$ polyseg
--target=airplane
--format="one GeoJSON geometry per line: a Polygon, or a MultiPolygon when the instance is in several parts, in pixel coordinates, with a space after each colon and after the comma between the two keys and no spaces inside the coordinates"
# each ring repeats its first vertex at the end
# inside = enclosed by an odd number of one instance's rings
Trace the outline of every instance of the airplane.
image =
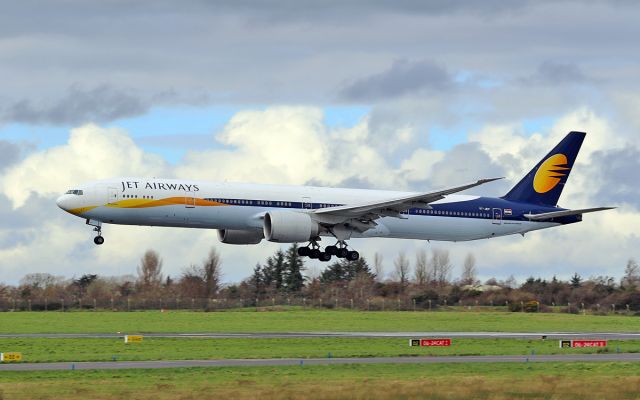
{"type": "Polygon", "coordinates": [[[259,244],[263,239],[279,243],[309,243],[297,249],[300,255],[326,262],[334,256],[354,261],[361,256],[346,243],[353,238],[383,237],[443,241],[468,241],[517,234],[580,222],[583,214],[615,208],[601,207],[572,210],[559,207],[557,203],[568,178],[586,133],[572,131],[503,197],[487,197],[455,194],[502,178],[480,179],[471,183],[429,192],[406,192],[322,187],[273,185],[127,177],[97,181],[78,186],[57,199],[57,205],[67,212],[84,219],[97,232],[93,242],[98,245],[105,243],[101,232],[102,224],[134,225],[217,229],[221,243],[239,245],[259,244]],[[334,238],[337,242],[322,249],[319,243],[322,237],[334,238]]]}

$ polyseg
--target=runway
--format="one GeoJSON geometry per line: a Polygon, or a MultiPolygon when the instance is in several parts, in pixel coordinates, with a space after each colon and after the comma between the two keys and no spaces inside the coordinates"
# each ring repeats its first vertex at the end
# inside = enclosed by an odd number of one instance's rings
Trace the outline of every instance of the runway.
{"type": "Polygon", "coordinates": [[[208,360],[156,361],[91,362],[24,363],[12,364],[0,364],[0,371],[33,371],[56,370],[103,370],[126,369],[152,369],[198,367],[246,367],[269,366],[293,366],[355,364],[390,364],[394,363],[405,364],[469,363],[520,363],[533,362],[537,363],[546,362],[640,362],[640,353],[621,353],[619,354],[580,354],[558,355],[518,356],[450,356],[428,357],[389,357],[353,358],[269,359],[242,359],[208,360]]]}
{"type": "Polygon", "coordinates": [[[204,338],[217,339],[240,338],[252,339],[291,338],[406,338],[439,337],[483,339],[541,339],[544,335],[548,340],[575,339],[640,340],[640,333],[596,332],[250,332],[228,333],[209,332],[195,333],[156,333],[134,332],[116,332],[114,333],[46,333],[24,334],[0,334],[0,339],[5,338],[122,338],[124,334],[141,334],[146,337],[157,338],[204,338]]]}

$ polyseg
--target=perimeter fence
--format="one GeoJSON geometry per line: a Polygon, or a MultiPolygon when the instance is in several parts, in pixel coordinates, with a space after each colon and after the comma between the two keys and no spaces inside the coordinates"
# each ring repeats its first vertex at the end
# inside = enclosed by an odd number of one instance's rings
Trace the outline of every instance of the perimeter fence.
{"type": "Polygon", "coordinates": [[[274,309],[288,310],[293,308],[358,310],[363,311],[452,311],[485,312],[490,311],[513,312],[547,312],[581,314],[607,314],[640,315],[640,306],[632,304],[587,304],[583,303],[545,304],[535,301],[506,302],[498,304],[475,301],[460,301],[451,303],[446,300],[415,299],[402,297],[393,298],[385,297],[357,298],[325,297],[286,297],[282,296],[266,298],[190,298],[174,297],[142,298],[141,297],[114,297],[109,299],[87,298],[0,298],[0,312],[30,312],[102,311],[127,312],[154,310],[163,310],[202,311],[209,312],[239,309],[252,309],[259,311],[274,309]]]}

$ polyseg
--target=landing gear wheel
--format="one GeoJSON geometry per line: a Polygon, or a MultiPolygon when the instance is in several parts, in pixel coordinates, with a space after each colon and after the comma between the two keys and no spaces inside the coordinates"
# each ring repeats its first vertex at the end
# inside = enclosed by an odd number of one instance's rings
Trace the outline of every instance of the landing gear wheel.
{"type": "Polygon", "coordinates": [[[325,249],[325,253],[329,254],[330,255],[336,255],[338,251],[338,250],[337,246],[327,246],[325,249]]]}
{"type": "Polygon", "coordinates": [[[86,224],[92,226],[93,226],[93,230],[96,234],[96,236],[93,241],[97,245],[101,245],[104,243],[104,239],[101,234],[101,230],[102,222],[89,219],[86,219],[86,224]]]}
{"type": "Polygon", "coordinates": [[[337,257],[340,258],[347,258],[349,253],[351,253],[345,248],[338,248],[336,254],[337,257]]]}
{"type": "Polygon", "coordinates": [[[309,256],[310,254],[311,249],[308,247],[299,247],[297,251],[299,256],[303,257],[305,256],[309,256]]]}
{"type": "Polygon", "coordinates": [[[331,260],[332,255],[325,252],[321,252],[319,258],[319,260],[323,262],[327,262],[331,260]]]}
{"type": "Polygon", "coordinates": [[[356,251],[348,251],[347,256],[346,258],[350,261],[355,261],[359,259],[359,253],[356,251]]]}
{"type": "Polygon", "coordinates": [[[309,253],[308,257],[314,259],[319,259],[322,253],[319,249],[311,249],[309,253]]]}

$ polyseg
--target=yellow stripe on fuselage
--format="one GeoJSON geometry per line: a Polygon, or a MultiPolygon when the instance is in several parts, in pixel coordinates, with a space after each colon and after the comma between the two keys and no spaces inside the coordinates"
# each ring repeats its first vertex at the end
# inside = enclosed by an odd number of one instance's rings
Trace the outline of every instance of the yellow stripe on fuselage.
{"type": "Polygon", "coordinates": [[[144,208],[174,205],[185,205],[208,206],[224,206],[228,204],[206,200],[199,198],[175,197],[168,197],[170,198],[156,199],[128,199],[122,200],[112,203],[105,204],[106,207],[123,208],[144,208]]]}
{"type": "MultiPolygon", "coordinates": [[[[111,203],[104,204],[104,207],[121,208],[146,208],[166,206],[177,205],[194,206],[204,206],[208,207],[215,206],[228,206],[229,204],[201,199],[202,198],[172,197],[159,199],[126,199],[111,203]]],[[[100,206],[86,206],[68,210],[69,213],[76,215],[81,215],[100,206]]]]}
{"type": "Polygon", "coordinates": [[[88,206],[86,207],[82,207],[68,210],[68,212],[75,215],[79,215],[94,209],[98,207],[99,206],[88,206]]]}

